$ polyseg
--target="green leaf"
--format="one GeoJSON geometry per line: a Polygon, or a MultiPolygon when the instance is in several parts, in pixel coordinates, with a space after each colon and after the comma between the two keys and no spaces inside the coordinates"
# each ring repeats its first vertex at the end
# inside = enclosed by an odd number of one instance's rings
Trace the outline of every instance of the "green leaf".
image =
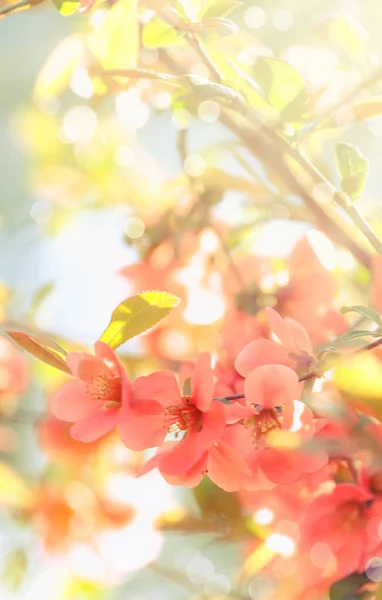
{"type": "Polygon", "coordinates": [[[14,592],[17,592],[21,585],[26,574],[28,563],[28,559],[25,550],[22,548],[16,548],[9,552],[5,557],[5,562],[3,572],[3,580],[7,586],[14,592]]]}
{"type": "Polygon", "coordinates": [[[259,57],[253,67],[252,76],[264,93],[270,105],[279,112],[281,119],[285,122],[292,123],[302,120],[306,114],[308,98],[306,92],[304,79],[296,68],[287,62],[282,60],[265,57],[259,57]]]}
{"type": "Polygon", "coordinates": [[[349,54],[358,58],[362,58],[367,50],[368,40],[368,32],[355,18],[349,15],[336,14],[332,14],[319,25],[315,30],[318,35],[324,39],[329,41],[339,46],[349,54]]]}
{"type": "Polygon", "coordinates": [[[353,330],[351,331],[345,332],[345,333],[341,335],[339,339],[342,340],[349,340],[361,337],[371,336],[372,337],[380,337],[382,336],[382,332],[381,331],[359,330],[353,330]]]}
{"type": "Polygon", "coordinates": [[[346,306],[342,307],[340,312],[343,314],[346,314],[350,312],[355,312],[376,323],[380,327],[382,327],[382,321],[380,315],[374,310],[364,306],[358,305],[353,306],[346,306]]]}
{"type": "Polygon", "coordinates": [[[73,34],[63,39],[54,49],[45,61],[38,75],[34,85],[33,95],[37,101],[46,96],[58,96],[67,88],[75,68],[81,60],[83,49],[83,45],[80,34],[73,34]]]}
{"type": "Polygon", "coordinates": [[[377,590],[375,600],[382,600],[382,583],[380,583],[377,590]]]}
{"type": "Polygon", "coordinates": [[[236,0],[210,0],[206,2],[206,3],[203,15],[203,19],[210,18],[220,17],[224,17],[228,15],[233,9],[239,7],[243,3],[236,0]]]}
{"type": "Polygon", "coordinates": [[[172,308],[178,305],[179,298],[169,293],[161,291],[145,291],[127,299],[123,302],[113,311],[110,323],[99,339],[108,344],[113,348],[117,348],[122,344],[133,337],[148,330],[169,314],[172,308]]]}
{"type": "Polygon", "coordinates": [[[367,175],[369,170],[369,161],[361,152],[358,148],[349,143],[343,142],[336,143],[336,161],[338,170],[341,177],[341,185],[343,190],[350,198],[355,199],[359,197],[365,187],[367,175]]]}
{"type": "Polygon", "coordinates": [[[173,26],[166,22],[158,16],[155,16],[144,25],[142,32],[142,42],[144,47],[155,47],[153,48],[170,46],[180,42],[181,38],[176,30],[173,26]]]}
{"type": "Polygon", "coordinates": [[[353,598],[357,598],[357,594],[362,586],[366,584],[369,581],[367,577],[364,573],[354,573],[335,583],[330,587],[329,594],[329,600],[349,600],[353,598]]]}
{"type": "Polygon", "coordinates": [[[69,16],[75,13],[79,8],[80,4],[79,0],[53,0],[53,2],[56,7],[63,16],[69,16]]]}
{"type": "Polygon", "coordinates": [[[137,5],[134,0],[120,0],[111,7],[106,18],[99,27],[95,29],[88,39],[88,43],[91,50],[99,61],[102,68],[107,69],[117,69],[130,68],[136,66],[139,53],[139,25],[138,20],[137,5]]]}
{"type": "Polygon", "coordinates": [[[12,323],[8,325],[6,323],[2,325],[2,331],[22,348],[39,360],[64,372],[71,374],[70,370],[66,363],[66,358],[67,354],[65,350],[44,334],[34,332],[22,325],[12,323]]]}

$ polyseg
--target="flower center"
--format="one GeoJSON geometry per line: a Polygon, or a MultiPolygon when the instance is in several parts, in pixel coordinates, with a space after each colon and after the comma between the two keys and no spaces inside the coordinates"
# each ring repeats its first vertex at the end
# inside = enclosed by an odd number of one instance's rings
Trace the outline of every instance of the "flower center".
{"type": "Polygon", "coordinates": [[[202,421],[201,420],[202,412],[191,402],[191,398],[187,396],[182,398],[182,404],[170,406],[166,409],[165,419],[165,423],[169,432],[174,432],[178,433],[181,431],[188,431],[192,429],[199,431],[201,428],[202,421]]]}
{"type": "Polygon", "coordinates": [[[338,519],[340,528],[345,532],[350,532],[359,523],[363,516],[364,511],[362,505],[356,502],[350,501],[339,507],[335,514],[337,520],[338,519]]]}
{"type": "Polygon", "coordinates": [[[279,421],[278,415],[281,411],[281,407],[277,407],[270,409],[264,409],[262,406],[258,405],[255,408],[257,413],[252,417],[246,421],[245,425],[253,427],[253,436],[255,442],[259,442],[265,435],[271,431],[276,429],[280,429],[281,425],[279,421]]]}
{"type": "Polygon", "coordinates": [[[106,374],[101,374],[86,383],[86,390],[89,395],[96,400],[103,401],[106,408],[112,408],[120,405],[121,399],[121,378],[106,374]]]}

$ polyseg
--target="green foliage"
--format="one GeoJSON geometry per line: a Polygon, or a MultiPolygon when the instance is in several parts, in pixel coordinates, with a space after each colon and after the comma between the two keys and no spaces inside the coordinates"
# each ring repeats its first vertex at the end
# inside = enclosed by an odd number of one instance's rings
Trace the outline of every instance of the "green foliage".
{"type": "Polygon", "coordinates": [[[191,377],[189,377],[184,381],[183,388],[183,396],[187,397],[191,396],[191,377]]]}
{"type": "Polygon", "coordinates": [[[67,352],[47,336],[38,332],[31,331],[23,325],[13,323],[8,325],[4,324],[2,328],[5,334],[22,348],[39,360],[64,372],[71,373],[66,363],[67,352]]]}
{"type": "Polygon", "coordinates": [[[88,39],[88,43],[91,50],[98,60],[102,68],[107,69],[120,69],[134,67],[137,63],[139,51],[139,29],[137,9],[137,3],[133,0],[120,0],[111,7],[106,18],[99,27],[95,29],[88,39]]]}
{"type": "Polygon", "coordinates": [[[169,313],[179,302],[179,298],[166,292],[160,291],[145,291],[127,299],[123,302],[113,311],[110,323],[99,339],[108,344],[113,348],[117,348],[122,344],[133,337],[148,330],[169,314],[169,313]]]}
{"type": "Polygon", "coordinates": [[[9,552],[5,557],[5,561],[3,573],[3,579],[5,583],[13,592],[17,592],[24,580],[28,565],[28,558],[24,549],[22,548],[16,548],[9,552]]]}
{"type": "Polygon", "coordinates": [[[361,589],[365,584],[369,581],[367,577],[364,573],[354,573],[331,585],[329,593],[329,600],[348,600],[352,599],[356,600],[361,600],[363,596],[361,589]]]}
{"type": "Polygon", "coordinates": [[[376,323],[380,328],[382,325],[382,321],[380,316],[377,312],[370,308],[364,306],[357,305],[353,306],[345,306],[341,308],[341,313],[346,314],[350,312],[355,312],[361,315],[367,319],[372,321],[376,323]]]}
{"type": "Polygon", "coordinates": [[[53,0],[53,2],[56,7],[63,16],[69,16],[75,13],[79,8],[80,4],[79,0],[53,0]]]}
{"type": "Polygon", "coordinates": [[[142,40],[143,46],[148,48],[167,47],[178,43],[182,40],[176,29],[170,24],[165,21],[159,16],[155,16],[145,24],[142,31],[142,40]]]}
{"type": "Polygon", "coordinates": [[[242,3],[235,0],[211,0],[206,2],[205,9],[203,16],[203,20],[204,19],[219,17],[224,17],[228,15],[232,10],[242,5],[242,3]]]}
{"type": "Polygon", "coordinates": [[[265,95],[270,105],[279,113],[281,118],[284,122],[293,123],[301,121],[306,115],[308,101],[305,86],[305,82],[298,70],[286,61],[265,57],[259,57],[254,64],[252,73],[255,80],[265,95]]]}
{"type": "Polygon", "coordinates": [[[367,175],[369,170],[369,162],[367,159],[358,148],[349,143],[340,142],[336,144],[336,160],[339,173],[341,177],[341,183],[342,189],[350,198],[355,199],[359,197],[363,191],[366,184],[367,175]]]}

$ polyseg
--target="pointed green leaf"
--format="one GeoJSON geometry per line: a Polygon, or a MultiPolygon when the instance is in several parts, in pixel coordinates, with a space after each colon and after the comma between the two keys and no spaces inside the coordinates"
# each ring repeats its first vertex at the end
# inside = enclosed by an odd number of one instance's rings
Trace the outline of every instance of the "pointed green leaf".
{"type": "Polygon", "coordinates": [[[304,79],[297,69],[286,61],[265,57],[259,57],[254,64],[252,74],[254,79],[264,93],[270,105],[279,112],[281,119],[285,122],[291,123],[299,121],[303,118],[307,111],[307,104],[308,100],[306,92],[304,79]]]}
{"type": "Polygon", "coordinates": [[[9,337],[22,348],[39,360],[64,372],[72,373],[66,363],[67,352],[47,336],[38,332],[34,332],[22,325],[13,323],[9,325],[5,324],[1,327],[5,334],[9,337]]]}
{"type": "Polygon", "coordinates": [[[345,306],[341,308],[341,313],[346,314],[350,312],[355,312],[376,323],[380,328],[382,325],[382,321],[380,315],[375,311],[371,308],[359,305],[353,306],[345,306]]]}
{"type": "Polygon", "coordinates": [[[73,14],[78,10],[80,5],[79,0],[53,0],[53,2],[56,7],[63,16],[69,16],[73,14]]]}
{"type": "Polygon", "coordinates": [[[203,19],[210,18],[220,17],[224,17],[228,15],[233,9],[242,5],[242,2],[235,0],[209,0],[205,3],[205,7],[203,15],[203,19]]]}
{"type": "Polygon", "coordinates": [[[137,3],[133,0],[120,0],[110,8],[107,16],[100,26],[94,30],[87,40],[90,48],[99,61],[102,68],[107,69],[120,69],[134,67],[137,63],[139,51],[139,29],[137,9],[137,3]]]}
{"type": "Polygon", "coordinates": [[[353,330],[345,333],[341,335],[339,339],[342,340],[349,340],[361,337],[365,337],[369,336],[374,337],[380,337],[382,336],[382,332],[381,331],[359,330],[353,330]]]}
{"type": "Polygon", "coordinates": [[[144,25],[142,32],[142,42],[144,47],[150,48],[165,47],[173,45],[182,40],[179,34],[173,26],[166,22],[158,16],[155,16],[144,25]]]}
{"type": "Polygon", "coordinates": [[[363,155],[359,149],[351,144],[343,142],[339,142],[336,146],[336,157],[337,167],[342,180],[341,183],[343,191],[353,199],[359,198],[365,186],[367,176],[369,169],[369,160],[363,155]]]}
{"type": "Polygon", "coordinates": [[[99,339],[108,344],[113,348],[117,348],[122,344],[133,337],[146,331],[155,325],[167,315],[180,302],[179,298],[169,293],[161,291],[145,291],[127,299],[118,306],[112,314],[111,321],[99,339]]]}

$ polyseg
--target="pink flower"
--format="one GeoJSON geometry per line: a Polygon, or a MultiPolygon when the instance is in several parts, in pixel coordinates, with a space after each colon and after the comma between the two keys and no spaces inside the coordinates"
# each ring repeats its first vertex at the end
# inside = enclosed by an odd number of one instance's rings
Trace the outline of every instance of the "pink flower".
{"type": "Polygon", "coordinates": [[[382,501],[360,486],[346,483],[337,485],[332,493],[321,495],[314,499],[307,508],[301,524],[303,551],[309,550],[316,544],[325,544],[337,560],[337,572],[343,577],[354,572],[363,572],[367,562],[371,557],[380,556],[382,549],[382,543],[377,530],[382,518],[382,501]]]}
{"type": "Polygon", "coordinates": [[[172,373],[164,371],[162,376],[166,378],[166,383],[160,391],[159,387],[151,397],[163,404],[165,414],[158,416],[158,422],[161,421],[166,431],[177,434],[184,433],[183,439],[170,446],[166,446],[166,451],[159,450],[158,457],[161,472],[177,477],[185,475],[221,437],[225,429],[226,417],[225,407],[221,402],[213,401],[214,382],[209,353],[204,353],[198,358],[191,381],[191,396],[181,396],[175,377],[172,373]]]}
{"type": "Polygon", "coordinates": [[[244,480],[243,487],[249,489],[268,489],[274,484],[289,484],[299,479],[304,473],[317,471],[326,464],[328,458],[325,452],[307,453],[300,448],[302,442],[312,437],[316,431],[316,425],[312,411],[296,398],[299,393],[299,384],[297,375],[293,370],[283,365],[265,365],[253,370],[245,380],[244,390],[246,407],[236,403],[227,409],[228,420],[232,422],[241,419],[241,423],[234,424],[227,428],[223,439],[244,457],[251,471],[251,475],[244,480]],[[281,433],[279,444],[275,435],[270,446],[268,437],[279,429],[281,433]]]}
{"type": "Polygon", "coordinates": [[[148,461],[141,469],[138,474],[143,475],[156,467],[168,483],[185,487],[197,487],[206,474],[217,485],[224,490],[231,492],[239,490],[242,486],[242,482],[243,478],[250,475],[250,471],[243,458],[229,445],[223,441],[219,440],[203,453],[197,461],[183,473],[173,474],[169,474],[166,465],[166,458],[170,452],[176,452],[177,442],[167,442],[158,450],[157,454],[148,461]]]}
{"type": "Polygon", "coordinates": [[[139,450],[155,446],[163,441],[164,433],[163,428],[159,427],[157,416],[163,413],[163,406],[151,398],[150,393],[155,387],[155,373],[150,376],[138,378],[132,384],[128,379],[123,367],[113,350],[105,343],[98,341],[95,345],[95,356],[82,352],[70,352],[67,357],[67,363],[76,380],[64,384],[51,398],[52,413],[59,419],[74,423],[69,432],[74,439],[84,442],[93,442],[117,427],[122,440],[130,449],[139,450]]]}
{"type": "Polygon", "coordinates": [[[304,327],[296,321],[288,317],[284,319],[274,310],[269,307],[265,309],[270,326],[271,331],[278,341],[263,339],[254,340],[247,345],[243,349],[238,355],[235,362],[235,368],[241,375],[245,377],[255,368],[263,365],[272,364],[278,364],[296,368],[300,374],[306,373],[314,362],[312,345],[308,335],[304,327]]]}

